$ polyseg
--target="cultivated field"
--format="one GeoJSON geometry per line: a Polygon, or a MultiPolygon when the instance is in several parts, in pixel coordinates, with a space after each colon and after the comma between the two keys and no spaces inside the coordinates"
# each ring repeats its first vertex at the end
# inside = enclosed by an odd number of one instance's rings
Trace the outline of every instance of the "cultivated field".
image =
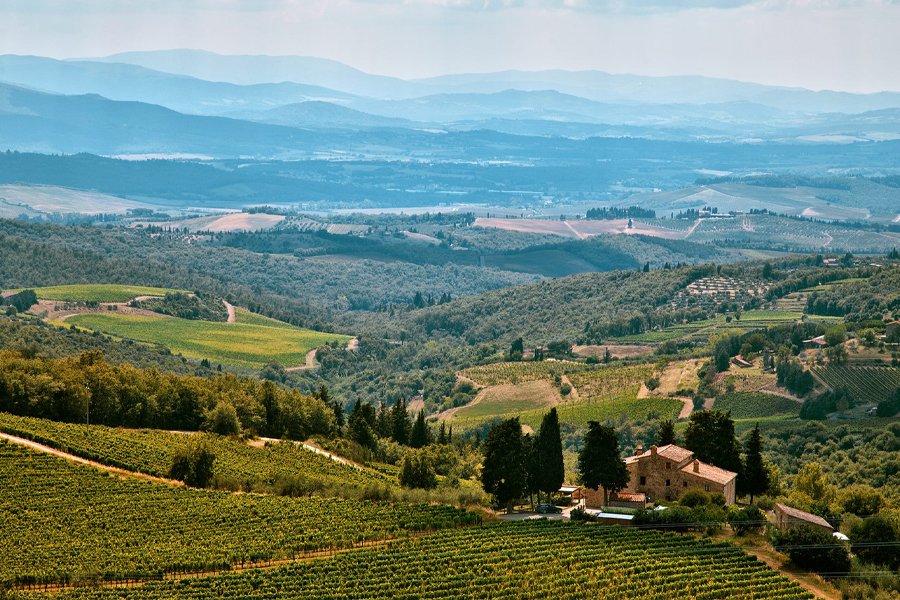
{"type": "Polygon", "coordinates": [[[487,417],[542,408],[548,408],[559,403],[561,399],[559,391],[548,381],[533,381],[516,385],[499,385],[486,388],[480,391],[473,402],[459,409],[454,413],[453,418],[461,419],[487,417]]]}
{"type": "Polygon", "coordinates": [[[258,491],[287,478],[302,481],[311,488],[316,485],[337,486],[395,485],[396,481],[376,472],[351,466],[306,449],[290,441],[265,445],[252,446],[239,440],[215,435],[174,433],[155,430],[134,430],[92,425],[72,424],[0,413],[0,431],[37,442],[68,453],[109,466],[166,479],[176,452],[194,436],[202,436],[216,457],[213,469],[214,476],[246,490],[258,491]]]}
{"type": "Polygon", "coordinates": [[[39,299],[69,302],[85,302],[120,303],[126,302],[138,296],[165,296],[166,293],[178,291],[172,289],[141,286],[134,286],[111,284],[88,284],[86,285],[68,285],[37,288],[32,288],[39,299]]]}
{"type": "Polygon", "coordinates": [[[237,311],[241,317],[234,323],[225,323],[116,314],[81,314],[70,317],[66,322],[77,326],[118,336],[157,344],[167,347],[174,353],[195,358],[206,358],[212,361],[257,369],[262,365],[273,361],[285,367],[305,364],[307,352],[331,341],[348,342],[351,336],[323,333],[277,323],[243,322],[247,317],[244,311],[237,311]]]}
{"type": "Polygon", "coordinates": [[[608,220],[587,220],[565,221],[553,220],[488,218],[478,217],[472,226],[541,234],[549,234],[572,238],[583,239],[593,235],[619,233],[644,235],[669,239],[683,239],[687,232],[649,224],[632,219],[633,228],[627,228],[628,219],[608,220]]]}
{"type": "Polygon", "coordinates": [[[385,546],[351,551],[327,559],[297,563],[272,570],[222,575],[208,578],[155,583],[135,588],[94,590],[80,589],[62,594],[61,599],[132,600],[206,600],[219,597],[257,599],[283,597],[302,599],[341,598],[356,600],[450,598],[468,600],[491,598],[529,600],[556,598],[571,600],[579,598],[646,600],[668,598],[740,598],[746,600],[808,600],[814,596],[736,546],[669,533],[546,521],[525,521],[446,531],[385,546]]]}
{"type": "Polygon", "coordinates": [[[238,212],[224,215],[216,215],[164,222],[143,222],[142,224],[150,224],[181,229],[186,228],[192,233],[209,231],[213,232],[256,231],[269,229],[279,224],[287,218],[282,215],[273,215],[261,213],[253,214],[238,212]]]}
{"type": "Polygon", "coordinates": [[[23,213],[35,212],[44,213],[123,214],[130,209],[147,207],[147,204],[124,199],[96,192],[41,185],[0,185],[0,197],[5,205],[1,217],[14,218],[23,213]],[[31,211],[20,208],[16,214],[7,214],[14,211],[19,204],[27,206],[31,211]]]}

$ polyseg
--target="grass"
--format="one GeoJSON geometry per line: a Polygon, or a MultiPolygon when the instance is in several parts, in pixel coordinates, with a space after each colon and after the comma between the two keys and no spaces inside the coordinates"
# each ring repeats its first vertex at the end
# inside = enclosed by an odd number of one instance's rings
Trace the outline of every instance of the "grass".
{"type": "Polygon", "coordinates": [[[32,288],[39,299],[48,300],[74,302],[126,302],[138,296],[163,296],[168,292],[173,292],[178,290],[153,287],[110,284],[90,284],[88,285],[68,285],[37,288],[32,288]]]}
{"type": "Polygon", "coordinates": [[[487,388],[480,393],[477,402],[468,405],[455,412],[454,418],[479,418],[537,409],[551,406],[559,401],[559,392],[547,381],[533,381],[516,385],[504,385],[487,388]]]}
{"type": "Polygon", "coordinates": [[[306,352],[333,341],[347,342],[351,336],[322,333],[267,320],[264,324],[256,316],[242,311],[237,323],[225,323],[117,314],[83,314],[70,317],[66,323],[120,337],[158,344],[167,347],[174,353],[199,359],[206,358],[212,361],[243,367],[258,368],[262,365],[273,361],[285,367],[304,364],[306,352]]]}

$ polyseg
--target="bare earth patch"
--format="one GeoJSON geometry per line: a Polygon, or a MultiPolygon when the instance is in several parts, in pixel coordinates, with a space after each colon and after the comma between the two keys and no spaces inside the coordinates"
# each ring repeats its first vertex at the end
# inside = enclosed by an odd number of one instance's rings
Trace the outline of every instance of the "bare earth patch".
{"type": "Polygon", "coordinates": [[[610,355],[614,358],[628,358],[652,353],[655,349],[651,346],[639,345],[607,345],[603,346],[593,345],[576,345],[571,349],[576,355],[584,357],[595,355],[603,358],[607,349],[610,351],[610,355]]]}
{"type": "Polygon", "coordinates": [[[531,219],[508,219],[479,217],[474,222],[473,226],[542,234],[549,234],[572,238],[583,239],[589,236],[604,234],[637,234],[670,239],[684,239],[690,232],[664,228],[632,220],[632,227],[628,228],[628,219],[608,220],[589,220],[567,221],[531,219]]]}

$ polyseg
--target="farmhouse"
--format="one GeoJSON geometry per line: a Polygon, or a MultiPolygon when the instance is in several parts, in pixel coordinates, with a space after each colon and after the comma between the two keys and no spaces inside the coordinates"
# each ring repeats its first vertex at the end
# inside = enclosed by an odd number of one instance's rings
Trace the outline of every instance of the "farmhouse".
{"type": "Polygon", "coordinates": [[[821,348],[826,346],[827,344],[825,341],[824,335],[820,335],[811,339],[803,340],[804,346],[808,348],[821,348]]]}
{"type": "Polygon", "coordinates": [[[894,321],[886,324],[885,338],[892,339],[896,336],[898,329],[900,329],[900,321],[894,321]]]}
{"type": "Polygon", "coordinates": [[[777,527],[782,530],[789,530],[804,525],[823,530],[830,534],[834,532],[834,528],[823,518],[782,504],[776,504],[774,512],[775,514],[777,527]]]}
{"type": "MultiPolygon", "coordinates": [[[[697,489],[707,492],[717,492],[724,495],[728,504],[735,504],[735,487],[737,474],[702,462],[694,458],[693,452],[674,445],[658,447],[653,445],[647,453],[639,445],[634,455],[624,459],[630,475],[629,485],[614,496],[625,498],[632,502],[643,495],[648,503],[657,500],[673,501],[678,499],[688,489],[697,489]]],[[[602,506],[604,495],[602,489],[596,490],[584,489],[586,507],[592,508],[602,506]]]]}
{"type": "Polygon", "coordinates": [[[749,368],[753,366],[752,364],[740,356],[736,356],[732,359],[732,363],[741,368],[749,368]]]}

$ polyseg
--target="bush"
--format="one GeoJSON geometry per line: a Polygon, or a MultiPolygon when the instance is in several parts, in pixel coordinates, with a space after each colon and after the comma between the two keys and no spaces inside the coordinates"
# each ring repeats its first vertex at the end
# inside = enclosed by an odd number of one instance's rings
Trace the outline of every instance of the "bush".
{"type": "Polygon", "coordinates": [[[181,481],[192,487],[201,488],[207,487],[213,478],[213,465],[216,457],[207,446],[206,441],[197,436],[191,436],[191,440],[176,452],[169,473],[169,477],[181,481]]]}
{"type": "Polygon", "coordinates": [[[572,389],[572,386],[568,383],[562,383],[560,387],[560,393],[562,396],[566,396],[571,393],[572,389]]]}
{"type": "Polygon", "coordinates": [[[764,527],[766,520],[764,513],[754,504],[748,507],[740,510],[734,515],[729,518],[729,522],[737,535],[744,535],[747,533],[757,533],[764,527]]]}
{"type": "Polygon", "coordinates": [[[579,506],[570,511],[570,518],[571,520],[587,522],[596,522],[598,519],[594,514],[587,512],[584,508],[579,506]]]}
{"type": "Polygon", "coordinates": [[[842,573],[850,571],[851,563],[847,546],[837,542],[833,536],[825,530],[806,525],[802,525],[789,531],[776,531],[772,538],[772,543],[777,549],[786,553],[794,564],[802,569],[821,574],[827,577],[828,574],[842,573]]]}
{"type": "Polygon", "coordinates": [[[761,510],[765,511],[769,511],[774,509],[776,503],[775,499],[770,496],[762,496],[757,499],[757,505],[761,510]]]}
{"type": "Polygon", "coordinates": [[[207,413],[203,426],[204,430],[225,436],[234,435],[239,435],[241,431],[240,423],[238,417],[235,407],[231,404],[223,401],[219,401],[215,408],[207,413]]]}
{"type": "Polygon", "coordinates": [[[852,550],[861,560],[888,567],[895,571],[900,565],[900,532],[895,524],[889,518],[867,518],[855,523],[850,529],[850,536],[853,541],[852,550]]]}
{"type": "Polygon", "coordinates": [[[838,496],[838,502],[845,511],[860,516],[866,516],[873,515],[879,512],[884,505],[884,498],[881,492],[867,485],[858,484],[849,486],[841,491],[838,496]]]}
{"type": "Polygon", "coordinates": [[[679,504],[691,508],[695,508],[699,506],[704,506],[710,503],[710,497],[706,492],[696,489],[689,489],[679,498],[679,504]]]}
{"type": "Polygon", "coordinates": [[[430,462],[424,455],[417,453],[411,457],[408,455],[404,458],[398,476],[399,481],[402,486],[411,488],[432,489],[437,486],[437,481],[435,472],[430,462]]]}
{"type": "Polygon", "coordinates": [[[723,508],[726,504],[726,499],[723,493],[717,492],[713,492],[709,494],[710,503],[723,508]]]}

